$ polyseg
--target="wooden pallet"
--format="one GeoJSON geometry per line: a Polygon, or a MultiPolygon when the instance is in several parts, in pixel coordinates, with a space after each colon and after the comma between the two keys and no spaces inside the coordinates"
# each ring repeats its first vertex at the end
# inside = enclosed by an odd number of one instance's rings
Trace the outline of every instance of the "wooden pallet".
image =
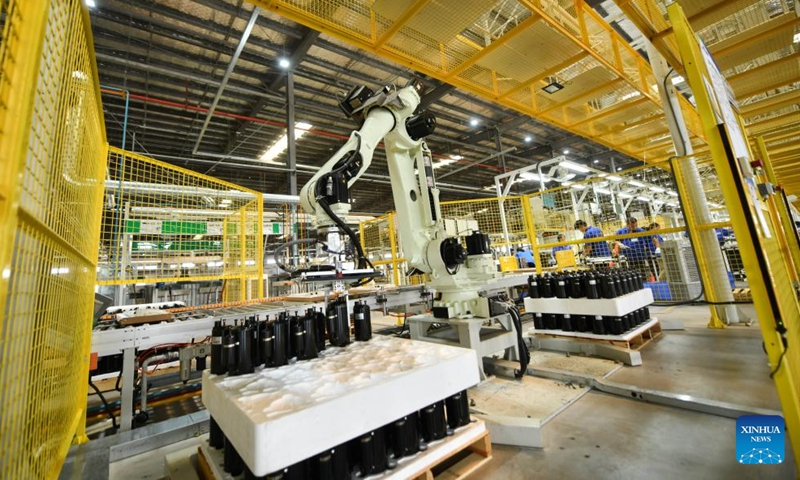
{"type": "Polygon", "coordinates": [[[416,480],[431,480],[435,479],[448,480],[453,480],[466,478],[492,459],[492,446],[488,430],[471,443],[453,452],[441,459],[438,463],[420,471],[415,475],[409,478],[416,480]]]}
{"type": "Polygon", "coordinates": [[[552,330],[539,333],[541,331],[534,331],[533,335],[550,338],[557,338],[607,344],[631,350],[638,350],[651,341],[661,335],[662,331],[661,323],[656,320],[654,323],[646,328],[635,329],[631,332],[620,335],[601,335],[589,334],[581,332],[570,332],[556,333],[552,330]]]}

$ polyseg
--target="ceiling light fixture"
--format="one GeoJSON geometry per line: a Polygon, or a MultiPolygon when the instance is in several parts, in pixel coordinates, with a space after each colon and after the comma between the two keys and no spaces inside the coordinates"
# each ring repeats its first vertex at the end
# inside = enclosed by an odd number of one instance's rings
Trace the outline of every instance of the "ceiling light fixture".
{"type": "Polygon", "coordinates": [[[469,120],[469,125],[473,127],[474,127],[478,126],[480,122],[478,119],[474,118],[473,118],[469,120]]]}
{"type": "Polygon", "coordinates": [[[85,3],[88,8],[92,8],[96,7],[96,3],[95,0],[85,0],[85,3]]]}
{"type": "Polygon", "coordinates": [[[587,188],[586,185],[580,184],[574,184],[569,187],[578,190],[583,190],[587,188]]]}
{"type": "Polygon", "coordinates": [[[622,96],[619,100],[620,102],[633,98],[640,96],[642,94],[638,91],[634,91],[626,94],[622,96]]]}
{"type": "Polygon", "coordinates": [[[642,196],[637,196],[636,199],[645,202],[649,202],[652,200],[648,197],[642,196]]]}
{"type": "Polygon", "coordinates": [[[563,89],[565,87],[559,83],[555,81],[554,81],[549,84],[541,89],[550,94],[553,94],[563,89]]]}
{"type": "Polygon", "coordinates": [[[679,196],[677,192],[670,190],[671,191],[667,191],[667,194],[674,197],[678,197],[679,196]]]}
{"type": "Polygon", "coordinates": [[[570,150],[568,149],[564,149],[563,152],[564,155],[566,155],[570,153],[570,150]]]}
{"type": "Polygon", "coordinates": [[[656,186],[653,186],[649,187],[650,190],[658,193],[664,193],[666,190],[663,188],[656,186]]]}
{"type": "Polygon", "coordinates": [[[525,143],[530,143],[532,141],[532,137],[530,136],[525,136],[524,139],[525,143]]]}
{"type": "Polygon", "coordinates": [[[288,69],[291,65],[291,61],[287,58],[280,58],[278,62],[278,66],[283,69],[288,69]]]}
{"type": "Polygon", "coordinates": [[[609,175],[607,176],[608,180],[610,180],[616,182],[621,182],[623,179],[621,177],[614,175],[609,175]]]}
{"type": "MultiPolygon", "coordinates": [[[[277,142],[270,147],[259,159],[261,161],[267,163],[274,163],[274,160],[288,148],[288,135],[284,134],[279,138],[277,142]]],[[[297,122],[295,125],[295,143],[310,130],[314,126],[309,123],[301,122],[297,122]]]]}
{"type": "Polygon", "coordinates": [[[567,161],[563,161],[559,163],[559,167],[560,166],[567,169],[581,173],[589,173],[590,169],[582,165],[573,162],[567,161]]]}
{"type": "Polygon", "coordinates": [[[631,185],[638,187],[643,187],[646,186],[642,183],[634,180],[630,180],[628,183],[631,185]]]}
{"type": "Polygon", "coordinates": [[[618,171],[622,171],[623,170],[622,167],[618,167],[617,170],[618,171]]]}
{"type": "Polygon", "coordinates": [[[619,194],[618,192],[618,197],[628,199],[633,198],[633,195],[632,195],[628,193],[620,192],[619,194]]]}
{"type": "Polygon", "coordinates": [[[460,155],[450,155],[449,158],[443,159],[441,160],[437,163],[433,164],[433,169],[437,169],[451,164],[463,159],[464,158],[460,155]]]}
{"type": "Polygon", "coordinates": [[[596,159],[592,162],[595,164],[599,164],[600,162],[601,161],[596,159]]]}
{"type": "Polygon", "coordinates": [[[602,188],[595,187],[594,190],[595,193],[607,195],[611,195],[612,192],[610,190],[602,188]]]}

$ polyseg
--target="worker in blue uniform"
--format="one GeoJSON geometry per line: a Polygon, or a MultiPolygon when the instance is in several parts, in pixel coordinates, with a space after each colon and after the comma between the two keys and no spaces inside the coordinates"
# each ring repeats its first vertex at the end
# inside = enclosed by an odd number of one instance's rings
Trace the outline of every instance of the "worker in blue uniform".
{"type": "MultiPolygon", "coordinates": [[[[561,246],[556,246],[552,248],[552,251],[555,256],[555,252],[562,251],[571,250],[572,248],[571,246],[567,245],[559,245],[561,246]]],[[[558,233],[557,238],[558,242],[560,243],[565,241],[565,235],[562,233],[558,233]]]]}
{"type": "MultiPolygon", "coordinates": [[[[607,242],[603,240],[589,242],[584,245],[583,255],[587,256],[594,257],[611,257],[611,252],[607,242]]],[[[603,234],[602,230],[594,226],[588,226],[584,220],[577,220],[574,225],[575,229],[583,233],[583,239],[602,238],[603,234]]]]}
{"type": "Polygon", "coordinates": [[[521,247],[515,254],[517,260],[521,267],[533,268],[535,267],[535,263],[533,255],[531,251],[521,247]]]}
{"type": "Polygon", "coordinates": [[[646,230],[654,233],[652,236],[648,237],[650,240],[647,244],[647,248],[651,254],[657,254],[664,240],[662,236],[657,233],[661,227],[659,223],[654,222],[649,225],[646,230]]]}
{"type": "MultiPolygon", "coordinates": [[[[619,253],[624,254],[632,268],[649,273],[650,269],[647,264],[650,254],[650,249],[648,245],[652,243],[652,238],[648,236],[629,238],[622,239],[618,241],[622,248],[619,253]]],[[[631,216],[627,218],[626,226],[616,231],[616,235],[624,235],[645,232],[645,229],[638,227],[638,221],[635,217],[631,216]]]]}

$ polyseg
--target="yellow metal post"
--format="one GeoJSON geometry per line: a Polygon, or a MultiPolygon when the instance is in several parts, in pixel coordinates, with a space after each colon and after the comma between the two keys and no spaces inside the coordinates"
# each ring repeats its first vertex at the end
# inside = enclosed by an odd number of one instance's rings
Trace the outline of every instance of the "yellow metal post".
{"type": "Polygon", "coordinates": [[[257,205],[256,232],[255,243],[256,260],[258,271],[258,276],[257,281],[258,285],[257,290],[257,298],[264,298],[264,254],[263,217],[263,195],[259,192],[256,199],[257,205]]]}
{"type": "MultiPolygon", "coordinates": [[[[692,208],[685,208],[683,211],[686,227],[693,242],[693,247],[699,252],[695,255],[697,262],[697,266],[702,278],[704,286],[710,284],[712,276],[705,256],[702,251],[703,244],[699,240],[701,231],[706,230],[700,223],[692,208]]],[[[673,161],[671,164],[677,188],[681,198],[691,198],[683,181],[686,175],[683,171],[682,166],[680,161],[673,161]]],[[[711,316],[708,324],[708,328],[712,328],[721,329],[727,326],[720,317],[715,306],[711,305],[710,310],[711,316]]],[[[715,302],[719,301],[713,289],[704,289],[704,293],[708,301],[715,302]]]]}
{"type": "Polygon", "coordinates": [[[247,281],[248,277],[246,271],[246,265],[247,257],[246,246],[247,236],[246,232],[247,222],[247,214],[246,207],[242,207],[240,211],[239,239],[240,245],[240,273],[241,271],[240,280],[240,289],[239,300],[247,300],[247,281]]]}
{"type": "Polygon", "coordinates": [[[791,283],[786,261],[772,233],[775,229],[767,217],[763,222],[758,217],[760,206],[758,199],[751,196],[745,183],[739,162],[732,151],[730,128],[737,126],[720,124],[716,115],[719,105],[715,105],[708,89],[712,82],[694,33],[679,4],[673,3],[667,7],[689,83],[695,96],[697,106],[734,229],[751,290],[768,358],[772,369],[771,376],[775,382],[795,458],[800,458],[800,307],[791,283]]]}
{"type": "Polygon", "coordinates": [[[537,274],[541,274],[542,272],[541,259],[539,254],[539,250],[536,231],[530,203],[530,195],[522,196],[523,217],[525,225],[525,230],[530,243],[535,262],[535,266],[537,274]]]}
{"type": "MultiPolygon", "coordinates": [[[[794,221],[787,207],[785,199],[787,195],[785,191],[777,192],[777,197],[774,202],[774,207],[777,213],[779,220],[783,227],[782,231],[784,235],[785,245],[794,263],[794,280],[798,281],[798,268],[800,265],[800,245],[798,242],[794,221]]],[[[759,136],[756,140],[759,154],[764,165],[764,170],[768,179],[773,185],[778,186],[779,184],[775,175],[769,155],[763,137],[759,136]]]]}

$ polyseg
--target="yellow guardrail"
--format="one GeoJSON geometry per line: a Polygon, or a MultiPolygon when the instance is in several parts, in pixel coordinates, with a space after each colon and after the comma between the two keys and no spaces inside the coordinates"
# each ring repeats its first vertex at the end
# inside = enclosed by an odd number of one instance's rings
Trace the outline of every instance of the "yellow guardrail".
{"type": "Polygon", "coordinates": [[[260,193],[243,187],[134,153],[109,147],[100,243],[100,260],[97,277],[99,285],[119,285],[162,282],[224,280],[223,302],[263,297],[263,199],[260,193]]]}
{"type": "Polygon", "coordinates": [[[84,430],[90,343],[105,158],[107,145],[88,13],[79,0],[8,0],[0,3],[3,29],[0,51],[0,266],[0,403],[0,467],[5,478],[56,478],[72,441],[85,439],[84,430]]]}

